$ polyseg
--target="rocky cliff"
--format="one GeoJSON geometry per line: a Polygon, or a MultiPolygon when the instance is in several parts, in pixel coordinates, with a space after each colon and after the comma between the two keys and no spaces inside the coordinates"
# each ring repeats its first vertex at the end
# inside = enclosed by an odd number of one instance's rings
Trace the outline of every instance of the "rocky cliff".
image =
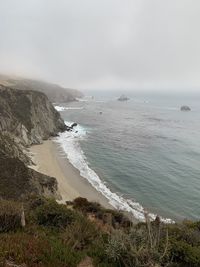
{"type": "Polygon", "coordinates": [[[13,89],[1,85],[0,88],[0,198],[10,198],[17,199],[26,197],[27,194],[32,194],[58,197],[57,186],[57,182],[55,178],[49,177],[33,170],[27,166],[32,162],[27,152],[27,148],[32,144],[38,144],[52,136],[57,135],[60,131],[64,131],[66,127],[63,120],[45,95],[41,92],[13,89]]]}
{"type": "Polygon", "coordinates": [[[77,90],[74,89],[64,88],[58,85],[49,83],[43,81],[39,81],[30,79],[16,78],[3,75],[0,75],[0,84],[11,87],[11,88],[23,90],[28,90],[39,91],[45,93],[51,102],[55,103],[58,102],[58,103],[63,102],[76,101],[77,98],[79,98],[83,97],[83,94],[77,90]]]}
{"type": "Polygon", "coordinates": [[[32,163],[31,159],[28,155],[27,152],[27,148],[23,145],[17,142],[18,140],[16,137],[11,134],[7,132],[0,132],[0,162],[2,158],[16,158],[23,162],[27,165],[31,165],[32,163]]]}
{"type": "Polygon", "coordinates": [[[0,85],[0,132],[7,132],[12,134],[25,144],[27,145],[40,143],[43,139],[47,139],[51,136],[55,136],[59,131],[64,131],[66,128],[64,122],[61,118],[59,113],[55,110],[53,106],[46,96],[46,95],[40,92],[12,89],[8,87],[0,85]]]}

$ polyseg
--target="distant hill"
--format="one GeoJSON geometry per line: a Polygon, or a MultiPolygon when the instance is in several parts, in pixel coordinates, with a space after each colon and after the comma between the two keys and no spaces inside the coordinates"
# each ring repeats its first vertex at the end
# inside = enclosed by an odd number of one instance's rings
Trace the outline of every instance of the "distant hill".
{"type": "Polygon", "coordinates": [[[76,101],[77,98],[79,98],[83,97],[83,94],[77,90],[74,89],[64,88],[58,85],[49,83],[47,82],[29,79],[27,79],[12,77],[4,75],[0,75],[0,84],[7,86],[11,88],[23,90],[30,90],[39,91],[45,93],[48,97],[50,101],[54,103],[58,102],[65,102],[76,101]]]}

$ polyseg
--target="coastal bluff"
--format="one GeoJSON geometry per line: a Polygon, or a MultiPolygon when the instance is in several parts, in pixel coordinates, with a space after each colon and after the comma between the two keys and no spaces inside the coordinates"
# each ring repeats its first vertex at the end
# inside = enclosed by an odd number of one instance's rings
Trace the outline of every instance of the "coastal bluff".
{"type": "Polygon", "coordinates": [[[28,167],[32,162],[31,158],[27,150],[30,145],[35,144],[39,144],[52,136],[56,136],[60,132],[66,130],[66,126],[59,113],[55,109],[44,93],[35,91],[21,90],[14,89],[0,84],[0,198],[8,198],[19,199],[31,194],[42,195],[58,198],[57,183],[56,179],[42,174],[28,167]]]}
{"type": "Polygon", "coordinates": [[[47,139],[51,136],[55,136],[59,131],[64,131],[66,127],[59,113],[55,109],[44,93],[33,91],[20,90],[14,89],[0,85],[0,132],[8,132],[12,134],[16,137],[20,139],[20,141],[27,145],[36,144],[41,143],[43,139],[47,139]]]}

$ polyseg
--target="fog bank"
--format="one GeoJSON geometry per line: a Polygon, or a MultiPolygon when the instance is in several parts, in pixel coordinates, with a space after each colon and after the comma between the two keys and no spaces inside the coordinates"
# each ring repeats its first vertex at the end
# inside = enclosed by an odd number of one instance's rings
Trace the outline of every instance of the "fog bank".
{"type": "Polygon", "coordinates": [[[196,0],[170,0],[166,1],[154,0],[103,0],[99,1],[89,0],[82,1],[78,0],[0,0],[0,73],[6,73],[40,79],[61,84],[66,87],[81,89],[113,89],[152,90],[165,91],[172,90],[183,91],[194,90],[198,91],[200,87],[200,37],[199,33],[200,17],[200,2],[196,0]]]}

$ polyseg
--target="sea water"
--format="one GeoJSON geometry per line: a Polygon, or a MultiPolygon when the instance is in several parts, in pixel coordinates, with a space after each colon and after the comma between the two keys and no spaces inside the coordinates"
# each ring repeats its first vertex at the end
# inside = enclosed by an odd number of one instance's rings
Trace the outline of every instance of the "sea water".
{"type": "Polygon", "coordinates": [[[128,211],[142,221],[146,210],[153,219],[157,213],[168,221],[173,220],[191,219],[196,220],[200,219],[200,100],[199,95],[189,96],[171,94],[167,95],[150,94],[136,95],[132,94],[129,101],[121,102],[117,101],[116,93],[104,94],[102,92],[92,97],[86,97],[80,101],[68,104],[57,104],[57,108],[68,125],[76,121],[79,125],[71,132],[62,133],[57,141],[61,144],[71,163],[80,171],[81,175],[91,183],[96,189],[102,193],[115,208],[128,211]],[[180,112],[180,105],[188,105],[193,109],[189,112],[180,112]]]}

